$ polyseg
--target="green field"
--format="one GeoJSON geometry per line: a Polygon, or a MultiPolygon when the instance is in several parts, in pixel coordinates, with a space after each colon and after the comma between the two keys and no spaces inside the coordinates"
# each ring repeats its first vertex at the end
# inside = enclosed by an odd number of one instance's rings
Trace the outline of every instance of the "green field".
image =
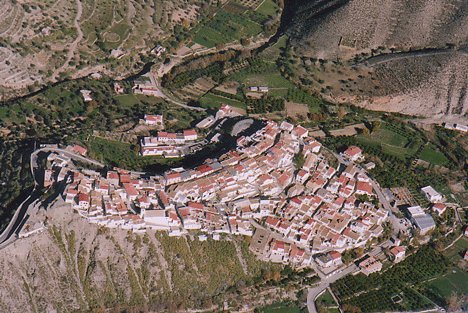
{"type": "Polygon", "coordinates": [[[465,294],[468,294],[468,274],[460,269],[456,268],[451,270],[448,274],[430,282],[424,286],[436,295],[442,298],[446,299],[451,296],[453,292],[465,294]]]}
{"type": "Polygon", "coordinates": [[[445,155],[439,151],[434,147],[431,145],[426,145],[421,152],[419,158],[435,165],[444,165],[448,163],[449,162],[445,155]]]}
{"type": "Polygon", "coordinates": [[[202,25],[194,29],[194,42],[209,48],[213,47],[217,45],[255,36],[262,32],[262,23],[268,19],[270,15],[276,15],[276,7],[272,0],[268,0],[259,8],[258,12],[254,12],[250,9],[239,4],[232,2],[227,4],[217,12],[215,16],[210,20],[202,25]]]}
{"type": "Polygon", "coordinates": [[[147,156],[143,157],[138,154],[138,146],[122,142],[109,140],[96,137],[92,137],[85,143],[89,149],[89,156],[111,166],[115,166],[132,170],[147,170],[148,168],[167,165],[170,165],[177,162],[179,159],[167,159],[157,156],[147,156]]]}
{"type": "Polygon", "coordinates": [[[214,93],[207,93],[199,100],[202,106],[206,108],[219,108],[222,104],[226,104],[244,109],[246,108],[245,103],[232,99],[213,94],[214,93]]]}
{"type": "Polygon", "coordinates": [[[276,4],[273,0],[264,0],[262,4],[256,9],[256,12],[266,16],[269,16],[274,17],[276,14],[277,9],[278,11],[278,7],[276,4]]]}
{"type": "Polygon", "coordinates": [[[463,258],[462,255],[467,249],[468,251],[468,239],[464,236],[459,239],[459,240],[455,242],[455,244],[445,251],[445,254],[451,261],[456,262],[463,258]]]}
{"type": "Polygon", "coordinates": [[[324,307],[335,306],[337,306],[337,304],[328,290],[325,292],[316,299],[316,304],[324,307]]]}
{"type": "Polygon", "coordinates": [[[287,89],[294,86],[290,81],[285,78],[278,72],[270,73],[254,74],[246,75],[240,79],[242,84],[243,82],[247,86],[267,86],[270,88],[283,88],[287,94],[287,89]]]}
{"type": "Polygon", "coordinates": [[[289,303],[281,302],[279,303],[275,303],[264,307],[259,309],[258,311],[262,313],[300,313],[301,309],[297,306],[293,304],[289,303]]]}
{"type": "Polygon", "coordinates": [[[383,152],[401,159],[414,155],[419,147],[419,144],[411,136],[415,134],[409,133],[406,135],[404,135],[400,132],[395,131],[388,127],[384,124],[379,130],[375,131],[370,134],[361,134],[357,136],[358,142],[369,145],[381,148],[383,152]]]}

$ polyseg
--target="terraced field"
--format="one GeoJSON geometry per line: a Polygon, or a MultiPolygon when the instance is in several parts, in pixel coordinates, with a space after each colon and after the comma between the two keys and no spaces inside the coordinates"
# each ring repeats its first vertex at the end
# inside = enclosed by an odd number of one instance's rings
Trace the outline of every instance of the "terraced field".
{"type": "MultiPolygon", "coordinates": [[[[0,4],[0,88],[10,91],[9,96],[13,95],[12,90],[20,90],[25,91],[27,87],[34,88],[47,82],[60,80],[67,76],[83,76],[96,71],[107,73],[117,73],[124,76],[134,70],[135,63],[140,62],[140,52],[147,52],[163,39],[174,35],[174,25],[179,25],[182,19],[196,22],[201,4],[211,5],[211,1],[196,0],[191,2],[154,0],[149,1],[139,0],[33,0],[26,1],[3,0],[0,4]],[[177,12],[178,20],[173,17],[173,12],[177,12]],[[118,59],[110,57],[118,55],[118,59]]],[[[0,100],[6,95],[1,93],[0,100]]]]}
{"type": "Polygon", "coordinates": [[[213,47],[219,44],[224,44],[256,36],[265,31],[265,25],[276,17],[279,9],[277,5],[271,0],[259,1],[251,1],[241,1],[242,4],[232,1],[230,1],[223,6],[210,21],[193,30],[194,36],[194,42],[209,48],[213,47]]]}

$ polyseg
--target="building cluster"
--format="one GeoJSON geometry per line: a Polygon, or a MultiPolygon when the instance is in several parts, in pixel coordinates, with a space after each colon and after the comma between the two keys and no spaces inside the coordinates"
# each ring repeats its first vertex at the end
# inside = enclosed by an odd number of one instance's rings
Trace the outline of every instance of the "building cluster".
{"type": "MultiPolygon", "coordinates": [[[[45,178],[47,185],[63,182],[67,184],[63,197],[79,214],[100,225],[142,231],[148,228],[167,231],[171,236],[180,236],[192,229],[218,238],[221,233],[253,236],[251,248],[255,253],[275,262],[289,262],[301,265],[309,264],[312,254],[324,253],[323,263],[339,264],[341,259],[339,251],[365,245],[368,240],[378,236],[383,232],[382,223],[387,217],[387,212],[375,204],[372,183],[366,173],[352,164],[344,168],[331,166],[321,152],[321,144],[309,136],[305,128],[285,122],[279,124],[268,120],[262,128],[247,136],[237,138],[237,147],[216,159],[208,159],[200,166],[190,169],[173,169],[161,176],[145,177],[120,169],[109,171],[104,175],[98,172],[75,169],[68,158],[57,154],[49,154],[45,178]]],[[[142,148],[161,147],[197,139],[195,131],[179,133],[158,132],[157,136],[144,138],[142,142],[142,148]]]]}
{"type": "Polygon", "coordinates": [[[196,125],[197,128],[201,129],[205,129],[210,127],[218,121],[224,118],[230,117],[239,116],[239,114],[234,112],[231,106],[224,104],[223,104],[216,113],[215,115],[209,115],[198,123],[196,125]]]}
{"type": "MultiPolygon", "coordinates": [[[[187,151],[187,146],[194,143],[198,138],[197,132],[193,129],[188,129],[177,133],[173,132],[158,131],[156,136],[151,136],[143,137],[140,142],[140,152],[142,156],[162,156],[167,158],[184,156],[187,151]]],[[[143,122],[147,125],[156,127],[159,129],[164,129],[164,121],[162,115],[145,115],[143,122]]]]}

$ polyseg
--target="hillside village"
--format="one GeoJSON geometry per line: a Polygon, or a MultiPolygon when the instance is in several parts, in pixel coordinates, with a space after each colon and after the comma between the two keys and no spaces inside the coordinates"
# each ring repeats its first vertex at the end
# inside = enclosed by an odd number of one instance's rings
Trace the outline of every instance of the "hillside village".
{"type": "MultiPolygon", "coordinates": [[[[323,153],[321,144],[309,135],[308,130],[299,125],[293,125],[285,121],[280,124],[265,119],[264,126],[250,135],[240,136],[237,140],[237,147],[215,159],[208,159],[201,165],[192,169],[174,168],[160,176],[135,173],[118,168],[102,173],[95,171],[76,168],[69,157],[55,153],[48,154],[43,186],[49,187],[58,184],[67,184],[63,194],[64,201],[81,216],[90,222],[105,227],[127,229],[138,233],[150,229],[165,231],[171,236],[183,236],[189,233],[198,234],[200,240],[211,238],[218,241],[226,234],[240,235],[252,237],[250,248],[260,259],[298,266],[310,266],[314,261],[322,268],[336,268],[342,264],[341,251],[365,246],[369,241],[382,235],[389,213],[379,202],[373,181],[357,162],[363,161],[363,150],[352,145],[338,157],[346,162],[333,167],[323,153]]],[[[156,125],[160,129],[155,137],[144,137],[141,142],[141,154],[147,156],[149,149],[166,149],[192,143],[198,139],[196,130],[186,130],[180,133],[168,133],[163,131],[163,117],[146,115],[143,123],[156,125]],[[154,143],[154,148],[147,147],[149,143],[154,143]]],[[[419,207],[408,208],[414,226],[424,233],[436,227],[432,218],[419,207]]],[[[362,271],[368,274],[380,270],[382,264],[371,256],[362,262],[362,271]]],[[[390,251],[398,261],[403,258],[405,250],[397,242],[390,251]]],[[[436,203],[441,201],[433,188],[426,188],[427,196],[436,203]]],[[[86,155],[86,149],[77,146],[69,148],[77,154],[86,155]]],[[[221,108],[220,118],[230,112],[229,105],[221,108]]],[[[444,210],[440,202],[433,209],[444,210]]]]}

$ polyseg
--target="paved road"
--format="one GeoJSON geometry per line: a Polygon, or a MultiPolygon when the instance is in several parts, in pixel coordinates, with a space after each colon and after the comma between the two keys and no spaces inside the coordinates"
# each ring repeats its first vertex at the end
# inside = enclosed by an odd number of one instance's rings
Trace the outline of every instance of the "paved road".
{"type": "Polygon", "coordinates": [[[448,54],[448,55],[460,53],[461,54],[467,54],[466,47],[462,47],[458,50],[448,49],[450,48],[444,49],[430,49],[418,51],[400,52],[395,53],[391,54],[386,54],[375,56],[360,62],[372,67],[381,64],[386,63],[392,61],[405,59],[410,58],[415,58],[435,56],[448,54]]]}
{"type": "Polygon", "coordinates": [[[316,298],[327,288],[331,285],[330,284],[347,275],[358,271],[359,270],[355,264],[352,264],[341,271],[332,275],[328,277],[323,277],[320,283],[316,287],[308,289],[307,301],[307,305],[309,313],[318,313],[315,303],[316,298]]]}
{"type": "Polygon", "coordinates": [[[102,163],[98,161],[92,159],[75,153],[64,149],[59,148],[45,147],[37,150],[32,154],[37,156],[37,154],[41,152],[55,152],[66,156],[72,159],[78,160],[83,162],[90,163],[99,167],[103,167],[106,166],[102,163]]]}

